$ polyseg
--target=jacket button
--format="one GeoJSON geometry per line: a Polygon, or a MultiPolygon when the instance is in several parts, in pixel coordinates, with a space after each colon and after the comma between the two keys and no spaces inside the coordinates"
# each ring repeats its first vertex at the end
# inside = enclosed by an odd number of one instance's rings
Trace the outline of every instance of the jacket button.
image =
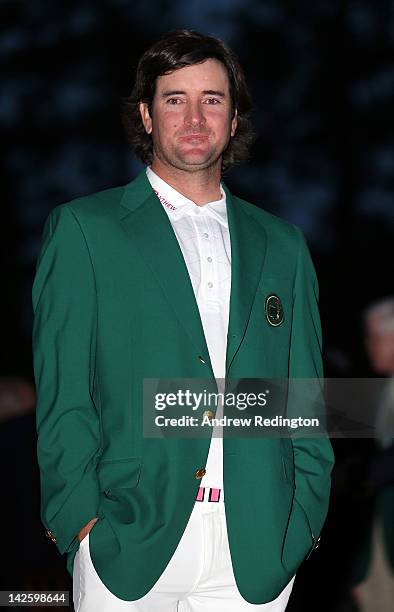
{"type": "Polygon", "coordinates": [[[195,477],[196,479],[200,479],[205,475],[206,471],[206,470],[202,468],[203,469],[198,469],[195,473],[195,477]]]}
{"type": "Polygon", "coordinates": [[[320,545],[321,540],[321,536],[320,536],[315,540],[314,545],[314,550],[316,550],[320,545]]]}
{"type": "Polygon", "coordinates": [[[198,359],[200,362],[200,363],[204,364],[206,363],[202,356],[200,355],[199,354],[198,359]]]}
{"type": "Polygon", "coordinates": [[[214,416],[214,413],[210,410],[205,410],[202,416],[205,418],[207,418],[211,421],[214,416]]]}
{"type": "Polygon", "coordinates": [[[320,534],[318,538],[317,538],[312,534],[313,543],[311,548],[306,558],[307,559],[309,559],[311,555],[320,545],[321,539],[321,538],[320,534]]]}
{"type": "Polygon", "coordinates": [[[55,537],[52,532],[49,529],[45,531],[46,535],[53,543],[57,543],[57,541],[55,537]]]}

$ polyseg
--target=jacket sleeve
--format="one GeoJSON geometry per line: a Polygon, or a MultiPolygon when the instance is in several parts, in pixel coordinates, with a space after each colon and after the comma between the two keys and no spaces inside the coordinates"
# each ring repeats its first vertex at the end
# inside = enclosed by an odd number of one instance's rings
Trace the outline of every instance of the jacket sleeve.
{"type": "Polygon", "coordinates": [[[318,418],[320,425],[314,438],[313,429],[300,429],[301,433],[291,433],[294,453],[295,479],[295,492],[292,515],[290,519],[285,553],[294,560],[294,567],[316,546],[319,535],[325,521],[328,509],[331,479],[331,472],[334,462],[333,450],[326,432],[323,391],[322,336],[318,304],[318,284],[313,264],[307,246],[300,230],[296,228],[298,243],[297,268],[294,289],[294,298],[289,365],[288,417],[318,418]],[[307,525],[310,534],[302,533],[301,524],[307,525]],[[300,556],[296,561],[297,551],[300,556]]]}
{"type": "Polygon", "coordinates": [[[77,543],[77,533],[91,519],[98,516],[99,489],[95,470],[100,451],[100,422],[94,387],[97,310],[94,273],[88,247],[78,220],[68,205],[60,205],[52,211],[45,224],[32,292],[34,316],[33,333],[33,357],[37,396],[36,419],[38,438],[37,450],[41,481],[41,519],[47,531],[56,543],[60,553],[69,552],[77,543]]]}

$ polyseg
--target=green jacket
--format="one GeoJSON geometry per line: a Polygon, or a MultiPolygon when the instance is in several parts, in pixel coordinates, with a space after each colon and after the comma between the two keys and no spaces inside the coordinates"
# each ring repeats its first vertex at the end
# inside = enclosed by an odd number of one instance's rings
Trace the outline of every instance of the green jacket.
{"type": "MultiPolygon", "coordinates": [[[[77,532],[94,516],[100,517],[90,533],[90,554],[101,580],[118,597],[129,601],[144,597],[163,572],[175,550],[189,518],[200,482],[195,473],[205,466],[211,438],[173,439],[144,437],[142,429],[143,378],[214,378],[197,304],[180,248],[167,216],[143,172],[126,186],[113,188],[55,207],[46,221],[33,289],[34,324],[33,347],[37,400],[38,458],[41,476],[42,522],[61,553],[67,553],[70,574],[78,545],[77,532]]],[[[314,547],[326,517],[333,456],[328,438],[298,439],[225,437],[223,441],[225,502],[229,541],[236,580],[241,595],[251,603],[268,602],[279,594],[314,547]]],[[[321,333],[317,302],[318,287],[310,255],[299,229],[234,196],[225,187],[232,254],[232,282],[226,365],[227,378],[251,378],[322,377],[321,333]],[[270,326],[263,311],[266,297],[273,293],[280,297],[285,314],[282,325],[270,326]]]]}

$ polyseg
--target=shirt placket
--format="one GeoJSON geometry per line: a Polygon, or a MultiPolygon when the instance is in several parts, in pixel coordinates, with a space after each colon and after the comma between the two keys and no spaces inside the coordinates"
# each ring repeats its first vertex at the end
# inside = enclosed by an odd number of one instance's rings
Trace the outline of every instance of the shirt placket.
{"type": "MultiPolygon", "coordinates": [[[[223,339],[217,336],[221,334],[221,317],[219,289],[219,255],[217,247],[217,238],[215,234],[218,230],[215,226],[215,222],[206,215],[200,213],[198,217],[194,215],[193,219],[196,224],[200,245],[199,249],[201,258],[201,290],[199,302],[199,308],[206,313],[202,318],[205,330],[208,346],[211,356],[212,365],[217,364],[214,368],[215,377],[222,376],[221,370],[223,369],[217,359],[219,349],[223,339]]],[[[216,464],[221,463],[221,440],[223,433],[223,427],[215,425],[213,429],[213,434],[210,451],[210,455],[216,464]]],[[[219,419],[223,414],[223,404],[219,398],[216,415],[219,419]]],[[[223,393],[222,378],[216,378],[219,393],[223,393]]]]}
{"type": "Polygon", "coordinates": [[[201,306],[204,310],[215,311],[219,311],[218,286],[217,255],[215,247],[214,232],[212,221],[204,213],[197,217],[193,218],[196,223],[201,256],[201,289],[200,296],[201,306]]]}

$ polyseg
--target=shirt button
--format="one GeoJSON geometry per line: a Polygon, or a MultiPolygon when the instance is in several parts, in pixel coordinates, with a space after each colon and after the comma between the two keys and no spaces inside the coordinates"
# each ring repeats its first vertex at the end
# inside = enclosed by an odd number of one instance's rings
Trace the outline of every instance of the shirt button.
{"type": "Polygon", "coordinates": [[[203,237],[207,239],[209,236],[210,235],[206,232],[204,232],[203,235],[203,237]]]}
{"type": "Polygon", "coordinates": [[[212,257],[208,256],[210,257],[207,257],[207,261],[210,262],[212,262],[212,257]]]}
{"type": "Polygon", "coordinates": [[[212,282],[208,282],[208,287],[211,288],[213,287],[213,283],[212,282]]]}

